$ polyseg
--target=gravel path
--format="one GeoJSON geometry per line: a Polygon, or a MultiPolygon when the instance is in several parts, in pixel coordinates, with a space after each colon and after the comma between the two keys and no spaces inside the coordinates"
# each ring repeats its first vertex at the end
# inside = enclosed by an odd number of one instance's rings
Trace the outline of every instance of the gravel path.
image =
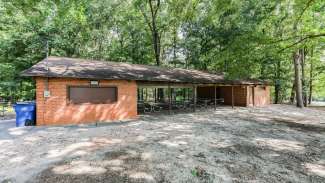
{"type": "Polygon", "coordinates": [[[272,105],[265,108],[240,108],[220,107],[215,111],[200,112],[187,114],[143,116],[137,121],[94,125],[50,127],[32,127],[14,128],[14,122],[9,120],[0,122],[0,182],[38,182],[42,183],[51,182],[183,182],[325,182],[325,125],[321,123],[325,120],[325,111],[310,109],[298,109],[292,106],[282,105],[272,105]]]}

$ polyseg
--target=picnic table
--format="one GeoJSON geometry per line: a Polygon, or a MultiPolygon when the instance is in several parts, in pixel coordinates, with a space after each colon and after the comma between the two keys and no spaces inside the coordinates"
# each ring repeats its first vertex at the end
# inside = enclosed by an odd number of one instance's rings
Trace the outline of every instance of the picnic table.
{"type": "Polygon", "coordinates": [[[162,103],[152,102],[148,102],[140,101],[142,102],[138,102],[138,108],[142,110],[144,110],[142,111],[146,113],[151,112],[157,112],[161,110],[162,109],[161,104],[162,103]]]}
{"type": "Polygon", "coordinates": [[[162,103],[152,102],[151,102],[146,103],[148,104],[150,108],[150,112],[158,112],[163,108],[161,107],[162,103]]]}
{"type": "Polygon", "coordinates": [[[212,100],[210,99],[202,99],[203,103],[204,103],[204,107],[207,108],[208,107],[208,103],[212,100]]]}
{"type": "Polygon", "coordinates": [[[198,102],[202,104],[197,106],[202,107],[208,108],[209,105],[213,105],[219,103],[221,103],[225,100],[221,98],[217,99],[204,98],[198,99],[198,102]]]}

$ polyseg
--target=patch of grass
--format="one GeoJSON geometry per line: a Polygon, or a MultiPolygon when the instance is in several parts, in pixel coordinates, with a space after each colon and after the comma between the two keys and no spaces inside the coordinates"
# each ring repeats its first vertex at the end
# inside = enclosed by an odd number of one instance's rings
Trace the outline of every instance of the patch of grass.
{"type": "Polygon", "coordinates": [[[206,170],[199,166],[196,166],[192,171],[191,169],[191,174],[196,177],[203,178],[203,179],[209,177],[209,175],[206,170]]]}
{"type": "Polygon", "coordinates": [[[191,174],[196,177],[198,177],[198,173],[194,168],[192,171],[191,169],[191,174]]]}

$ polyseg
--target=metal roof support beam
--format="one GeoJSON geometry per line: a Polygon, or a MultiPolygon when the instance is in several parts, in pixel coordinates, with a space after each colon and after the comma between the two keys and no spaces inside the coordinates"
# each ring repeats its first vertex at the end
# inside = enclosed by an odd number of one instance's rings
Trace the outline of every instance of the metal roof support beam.
{"type": "MultiPolygon", "coordinates": [[[[149,82],[151,81],[143,82],[137,81],[138,88],[168,88],[168,84],[170,88],[192,88],[194,84],[195,85],[199,87],[207,87],[212,86],[210,87],[217,86],[231,86],[251,86],[254,84],[216,84],[192,83],[186,83],[168,82],[170,83],[162,82],[149,82]]],[[[259,86],[263,86],[265,85],[261,85],[259,86]]],[[[255,85],[256,87],[256,84],[255,85]]]]}

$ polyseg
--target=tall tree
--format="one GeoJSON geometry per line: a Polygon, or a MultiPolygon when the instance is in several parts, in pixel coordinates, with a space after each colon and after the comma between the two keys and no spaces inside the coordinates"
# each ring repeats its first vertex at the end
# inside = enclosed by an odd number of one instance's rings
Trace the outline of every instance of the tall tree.
{"type": "Polygon", "coordinates": [[[33,98],[34,87],[31,79],[19,77],[19,73],[45,57],[45,43],[47,39],[53,56],[66,56],[154,65],[158,65],[162,67],[180,67],[206,70],[210,72],[223,72],[228,79],[242,79],[253,78],[270,80],[274,86],[274,100],[278,103],[290,101],[290,92],[295,80],[294,60],[291,53],[297,53],[302,48],[308,48],[303,65],[300,65],[300,76],[302,80],[303,97],[309,94],[308,98],[322,98],[325,94],[322,89],[325,79],[323,56],[325,36],[324,28],[325,16],[325,7],[321,1],[309,0],[287,0],[283,1],[271,0],[220,0],[216,1],[202,0],[129,0],[125,1],[115,0],[69,0],[65,1],[39,0],[29,0],[28,3],[18,0],[0,0],[0,56],[0,96],[11,96],[24,100],[33,98]],[[50,14],[53,18],[50,23],[46,23],[50,14]],[[302,75],[302,70],[308,74],[302,75]],[[292,29],[296,24],[296,30],[292,29]]]}
{"type": "Polygon", "coordinates": [[[152,42],[155,58],[156,64],[157,66],[161,65],[160,59],[161,45],[161,30],[159,29],[157,20],[159,9],[160,11],[161,1],[159,0],[147,0],[145,4],[140,4],[140,9],[143,15],[151,33],[152,38],[152,42]],[[145,10],[146,5],[149,6],[149,13],[145,10]]]}
{"type": "Polygon", "coordinates": [[[301,71],[301,62],[302,56],[301,49],[293,54],[293,60],[295,72],[295,90],[296,95],[297,107],[303,108],[304,106],[303,102],[302,89],[301,71]]]}

